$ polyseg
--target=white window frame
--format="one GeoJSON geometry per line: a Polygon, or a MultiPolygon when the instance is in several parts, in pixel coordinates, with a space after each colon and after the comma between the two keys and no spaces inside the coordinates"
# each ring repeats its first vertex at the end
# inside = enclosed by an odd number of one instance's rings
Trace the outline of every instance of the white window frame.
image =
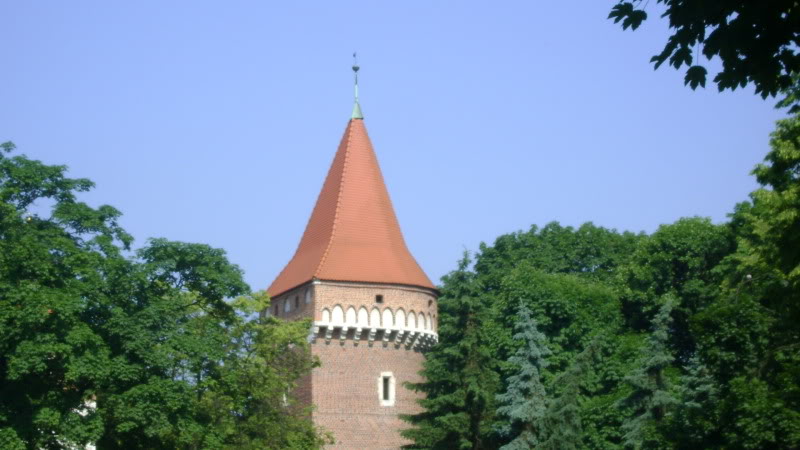
{"type": "Polygon", "coordinates": [[[377,381],[378,389],[378,395],[381,406],[388,407],[392,407],[395,405],[396,395],[396,380],[392,372],[381,372],[380,376],[379,376],[377,381]],[[385,377],[389,379],[388,386],[389,390],[388,395],[388,400],[384,399],[384,381],[385,377]]]}

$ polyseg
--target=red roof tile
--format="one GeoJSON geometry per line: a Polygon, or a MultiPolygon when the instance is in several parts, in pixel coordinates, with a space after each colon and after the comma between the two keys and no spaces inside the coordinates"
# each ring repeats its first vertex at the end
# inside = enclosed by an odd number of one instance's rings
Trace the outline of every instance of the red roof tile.
{"type": "Polygon", "coordinates": [[[362,120],[354,119],[349,122],[302,238],[294,256],[268,289],[269,294],[274,297],[313,279],[411,285],[436,289],[407,248],[396,217],[373,149],[362,120]]]}

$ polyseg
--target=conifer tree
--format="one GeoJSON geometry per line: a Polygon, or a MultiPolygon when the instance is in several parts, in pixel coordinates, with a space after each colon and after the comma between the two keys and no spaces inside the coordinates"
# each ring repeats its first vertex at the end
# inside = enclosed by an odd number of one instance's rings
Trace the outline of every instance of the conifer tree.
{"type": "Polygon", "coordinates": [[[582,426],[580,416],[580,399],[581,385],[586,374],[590,368],[590,364],[594,359],[600,339],[595,337],[588,345],[575,359],[565,372],[556,377],[553,383],[554,387],[562,387],[560,395],[554,397],[549,403],[542,422],[541,437],[541,443],[537,448],[547,450],[574,450],[582,448],[582,426]]]}
{"type": "Polygon", "coordinates": [[[671,314],[675,301],[672,296],[668,295],[665,302],[652,321],[652,331],[647,340],[634,371],[625,377],[625,381],[632,389],[628,396],[618,401],[618,406],[629,409],[630,414],[622,425],[624,446],[640,449],[644,446],[651,448],[655,442],[664,441],[658,437],[656,426],[666,417],[668,408],[677,402],[670,392],[664,372],[674,360],[667,346],[669,339],[669,328],[672,321],[671,314]]]}
{"type": "Polygon", "coordinates": [[[719,424],[719,415],[717,407],[720,391],[718,382],[714,379],[707,367],[702,363],[699,357],[696,355],[691,358],[685,374],[681,379],[681,384],[678,389],[680,404],[676,410],[673,435],[678,446],[682,448],[709,448],[718,440],[717,431],[719,424]]]}
{"type": "Polygon", "coordinates": [[[515,326],[516,332],[514,339],[521,342],[521,346],[515,354],[509,358],[509,363],[517,367],[516,373],[508,377],[506,391],[496,397],[500,405],[497,411],[498,415],[508,421],[500,428],[499,433],[508,443],[500,448],[506,450],[520,450],[532,448],[539,443],[540,427],[545,414],[547,397],[541,378],[541,371],[547,365],[546,358],[550,353],[546,346],[546,337],[538,331],[535,320],[524,303],[520,302],[517,321],[515,326]]]}
{"type": "Polygon", "coordinates": [[[444,285],[439,302],[439,342],[428,353],[421,373],[425,382],[406,385],[411,389],[425,394],[425,398],[418,401],[424,410],[418,414],[401,417],[414,426],[410,429],[403,430],[402,435],[414,441],[408,448],[477,450],[497,447],[491,441],[491,423],[495,409],[494,398],[499,385],[499,377],[496,371],[497,364],[488,345],[488,335],[484,324],[488,321],[488,309],[483,299],[477,295],[480,291],[473,273],[467,270],[470,261],[466,253],[457,270],[444,277],[444,285]]]}

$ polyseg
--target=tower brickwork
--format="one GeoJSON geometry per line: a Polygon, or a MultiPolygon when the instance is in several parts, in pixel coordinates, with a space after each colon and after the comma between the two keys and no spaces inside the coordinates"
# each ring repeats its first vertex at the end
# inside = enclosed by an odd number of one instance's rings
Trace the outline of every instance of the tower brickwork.
{"type": "Polygon", "coordinates": [[[286,319],[312,318],[311,350],[322,362],[301,384],[297,393],[299,399],[314,404],[313,421],[335,435],[337,449],[393,449],[408,443],[399,433],[406,425],[398,415],[419,413],[418,394],[404,387],[406,382],[419,382],[425,350],[437,340],[437,292],[406,246],[357,103],[349,122],[295,255],[267,290],[273,298],[269,314],[286,319]]]}

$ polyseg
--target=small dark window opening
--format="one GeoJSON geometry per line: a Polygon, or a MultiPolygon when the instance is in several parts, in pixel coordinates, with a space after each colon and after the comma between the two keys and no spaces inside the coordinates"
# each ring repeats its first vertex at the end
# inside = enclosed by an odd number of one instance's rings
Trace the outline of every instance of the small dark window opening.
{"type": "Polygon", "coordinates": [[[382,398],[385,402],[390,400],[390,377],[386,376],[385,375],[382,379],[382,398]]]}
{"type": "Polygon", "coordinates": [[[432,300],[429,300],[428,302],[428,306],[431,307],[432,305],[432,300]]]}
{"type": "Polygon", "coordinates": [[[299,296],[296,296],[295,299],[295,309],[299,308],[299,296]]]}
{"type": "Polygon", "coordinates": [[[383,295],[376,295],[375,299],[376,303],[383,303],[383,295]]]}
{"type": "Polygon", "coordinates": [[[274,315],[277,316],[279,311],[279,306],[276,304],[274,307],[274,315]]]}

